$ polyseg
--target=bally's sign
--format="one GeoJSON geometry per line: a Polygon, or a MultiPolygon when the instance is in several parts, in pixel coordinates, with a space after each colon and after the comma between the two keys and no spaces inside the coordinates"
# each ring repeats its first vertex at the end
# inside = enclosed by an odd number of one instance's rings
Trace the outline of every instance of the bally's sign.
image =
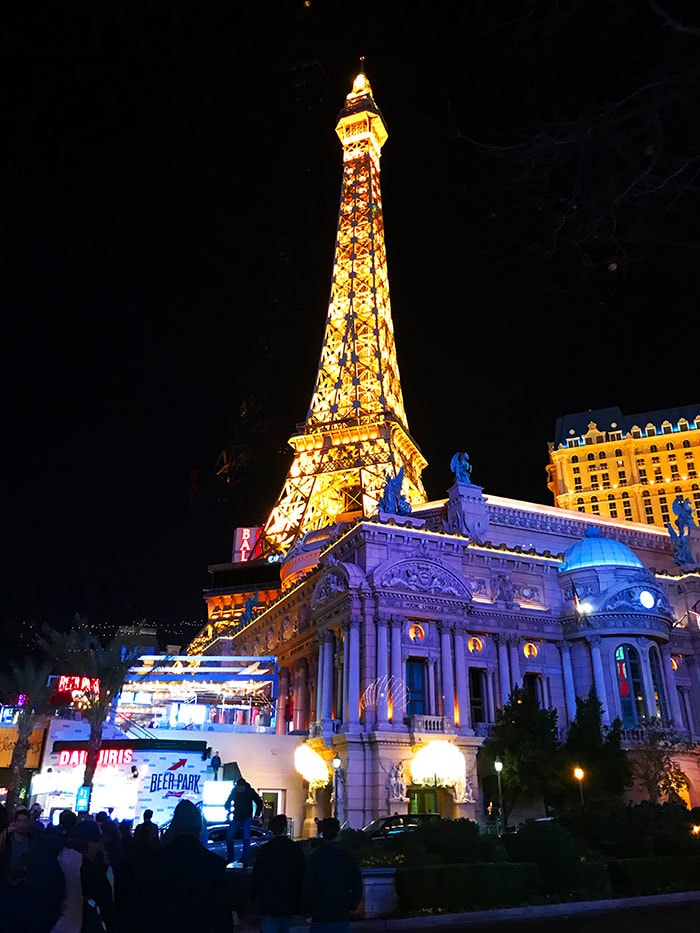
{"type": "Polygon", "coordinates": [[[156,772],[150,775],[149,793],[165,793],[165,797],[182,797],[185,793],[201,795],[200,783],[202,774],[185,773],[182,769],[187,763],[187,758],[181,758],[163,772],[156,772]]]}

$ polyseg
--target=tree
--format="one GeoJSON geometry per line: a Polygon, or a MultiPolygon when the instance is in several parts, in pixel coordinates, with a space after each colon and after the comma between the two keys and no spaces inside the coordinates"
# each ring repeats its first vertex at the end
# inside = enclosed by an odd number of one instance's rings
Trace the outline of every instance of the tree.
{"type": "Polygon", "coordinates": [[[38,663],[28,656],[23,663],[12,662],[7,673],[0,674],[0,694],[18,709],[17,723],[18,735],[13,749],[10,766],[10,777],[6,805],[10,815],[20,800],[25,777],[26,763],[31,734],[35,728],[41,724],[50,709],[48,681],[52,666],[47,662],[38,663]]]}
{"type": "Polygon", "coordinates": [[[542,709],[538,706],[536,699],[521,688],[517,687],[511,693],[508,703],[498,712],[496,725],[479,753],[486,761],[492,764],[498,756],[503,762],[502,780],[504,789],[504,809],[509,812],[518,794],[523,793],[536,797],[541,796],[546,803],[558,796],[561,786],[561,745],[558,738],[557,711],[542,709]]]}
{"type": "Polygon", "coordinates": [[[585,773],[586,798],[590,802],[598,802],[605,798],[621,798],[632,782],[632,766],[621,742],[622,722],[618,719],[608,728],[603,727],[602,718],[603,707],[593,687],[588,695],[576,699],[576,717],[570,726],[563,752],[568,762],[568,774],[572,774],[574,766],[581,766],[585,773]]]}
{"type": "Polygon", "coordinates": [[[658,718],[651,718],[638,727],[640,738],[632,751],[632,757],[634,774],[646,791],[651,802],[658,803],[661,797],[676,798],[688,787],[688,780],[676,760],[677,756],[694,749],[694,743],[658,718]]]}
{"type": "Polygon", "coordinates": [[[59,632],[47,626],[43,628],[38,640],[40,649],[60,666],[62,672],[79,675],[99,680],[99,692],[85,694],[80,711],[83,719],[89,723],[90,730],[83,784],[91,787],[102,742],[102,733],[112,705],[122,688],[127,674],[137,655],[136,649],[122,654],[122,648],[115,636],[104,645],[99,638],[90,632],[87,619],[76,614],[74,627],[66,633],[59,632]]]}

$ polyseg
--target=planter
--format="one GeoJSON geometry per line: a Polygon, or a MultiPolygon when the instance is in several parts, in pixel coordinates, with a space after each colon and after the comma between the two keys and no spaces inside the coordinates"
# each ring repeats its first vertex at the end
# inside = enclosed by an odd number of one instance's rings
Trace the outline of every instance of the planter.
{"type": "Polygon", "coordinates": [[[396,869],[391,867],[362,868],[363,884],[363,898],[358,908],[358,913],[362,916],[369,919],[385,917],[394,914],[398,906],[398,897],[396,887],[396,869]]]}

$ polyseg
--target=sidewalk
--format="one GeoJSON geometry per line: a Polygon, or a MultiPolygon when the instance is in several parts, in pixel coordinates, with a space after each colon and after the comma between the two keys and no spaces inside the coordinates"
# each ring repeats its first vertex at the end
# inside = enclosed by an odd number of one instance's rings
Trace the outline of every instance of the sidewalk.
{"type": "MultiPolygon", "coordinates": [[[[635,898],[626,898],[463,913],[426,915],[419,917],[353,921],[351,925],[352,933],[402,933],[409,931],[432,930],[455,933],[462,931],[503,931],[520,929],[536,931],[561,929],[586,931],[595,929],[596,933],[624,929],[626,924],[637,933],[644,933],[672,928],[675,933],[696,933],[700,928],[700,891],[635,898]]],[[[248,921],[235,924],[235,933],[259,933],[259,924],[248,921]]],[[[290,927],[290,933],[308,933],[309,926],[299,917],[299,922],[290,927]]]]}

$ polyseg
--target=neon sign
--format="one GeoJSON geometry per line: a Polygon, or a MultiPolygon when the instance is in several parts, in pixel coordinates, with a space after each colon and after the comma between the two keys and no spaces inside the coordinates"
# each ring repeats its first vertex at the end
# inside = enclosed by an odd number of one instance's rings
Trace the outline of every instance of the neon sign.
{"type": "Polygon", "coordinates": [[[260,532],[260,526],[255,527],[240,527],[235,529],[233,547],[232,562],[244,562],[248,561],[251,552],[255,546],[260,532]]]}
{"type": "MultiPolygon", "coordinates": [[[[133,759],[133,748],[115,749],[103,749],[98,752],[97,766],[131,765],[133,759]]],[[[59,752],[58,761],[58,766],[74,767],[87,764],[87,750],[79,750],[64,750],[59,752]]]]}
{"type": "Polygon", "coordinates": [[[100,679],[77,675],[62,675],[58,678],[57,689],[57,693],[69,693],[78,692],[99,695],[100,691],[100,679]]]}

